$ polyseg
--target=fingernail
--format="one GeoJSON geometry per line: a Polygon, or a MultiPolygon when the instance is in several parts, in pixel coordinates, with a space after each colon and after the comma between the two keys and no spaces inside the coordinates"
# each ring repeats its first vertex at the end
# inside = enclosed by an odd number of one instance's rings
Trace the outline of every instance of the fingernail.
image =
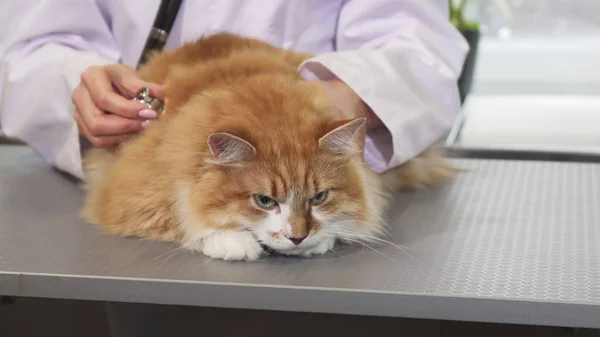
{"type": "Polygon", "coordinates": [[[157,117],[157,113],[154,111],[149,109],[145,109],[139,111],[138,115],[143,118],[153,119],[157,117]]]}
{"type": "MultiPolygon", "coordinates": [[[[142,128],[146,128],[151,122],[150,120],[146,120],[142,122],[141,125],[142,128]]],[[[150,109],[149,111],[151,111],[150,109]]]]}

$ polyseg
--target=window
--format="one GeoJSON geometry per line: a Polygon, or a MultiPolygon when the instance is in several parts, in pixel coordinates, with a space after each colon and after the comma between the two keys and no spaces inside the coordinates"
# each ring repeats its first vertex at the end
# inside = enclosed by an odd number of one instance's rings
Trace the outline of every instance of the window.
{"type": "Polygon", "coordinates": [[[468,15],[481,21],[482,39],[479,50],[474,92],[493,93],[511,93],[600,94],[600,0],[471,0],[468,15]]]}
{"type": "Polygon", "coordinates": [[[600,0],[470,0],[466,15],[480,22],[481,34],[472,93],[446,144],[473,149],[502,149],[544,151],[559,151],[600,155],[600,58],[600,0]]]}
{"type": "Polygon", "coordinates": [[[597,15],[600,11],[600,1],[596,0],[486,0],[474,2],[473,9],[478,12],[483,25],[483,29],[486,37],[492,39],[506,39],[543,38],[576,39],[588,37],[592,38],[600,36],[600,20],[597,15]]]}

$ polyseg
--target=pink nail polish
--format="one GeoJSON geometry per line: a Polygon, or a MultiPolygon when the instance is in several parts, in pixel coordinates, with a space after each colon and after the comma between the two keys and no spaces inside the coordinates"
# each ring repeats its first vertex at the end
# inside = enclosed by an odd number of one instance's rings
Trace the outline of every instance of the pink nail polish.
{"type": "Polygon", "coordinates": [[[146,120],[142,122],[141,125],[142,128],[146,128],[151,122],[150,120],[146,120]]]}
{"type": "Polygon", "coordinates": [[[139,111],[138,115],[143,118],[153,119],[157,117],[157,113],[154,111],[149,109],[145,109],[139,111]]]}

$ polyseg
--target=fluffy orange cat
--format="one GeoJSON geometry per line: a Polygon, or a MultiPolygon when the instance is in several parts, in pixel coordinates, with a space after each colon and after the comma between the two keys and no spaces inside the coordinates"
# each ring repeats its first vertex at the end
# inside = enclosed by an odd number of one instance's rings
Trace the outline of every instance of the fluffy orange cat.
{"type": "Polygon", "coordinates": [[[310,55],[285,51],[256,40],[219,33],[185,45],[175,50],[157,54],[140,71],[141,78],[165,85],[165,114],[137,136],[114,149],[93,149],[85,155],[84,166],[87,194],[83,214],[87,221],[98,225],[109,233],[175,242],[211,257],[229,260],[254,260],[260,257],[265,247],[283,254],[307,256],[326,253],[337,240],[355,241],[373,239],[382,232],[382,214],[385,204],[383,185],[404,188],[426,187],[440,184],[452,176],[455,170],[436,153],[429,151],[382,176],[375,174],[362,162],[355,136],[365,131],[365,118],[339,121],[328,97],[314,85],[298,76],[297,67],[310,55]]]}

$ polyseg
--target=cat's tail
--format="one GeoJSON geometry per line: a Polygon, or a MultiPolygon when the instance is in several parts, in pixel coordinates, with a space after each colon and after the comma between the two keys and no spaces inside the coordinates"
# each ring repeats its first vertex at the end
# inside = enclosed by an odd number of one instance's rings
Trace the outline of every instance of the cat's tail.
{"type": "Polygon", "coordinates": [[[418,156],[398,167],[387,171],[380,175],[382,181],[385,186],[393,191],[406,190],[417,190],[436,187],[443,185],[455,177],[462,170],[453,165],[450,161],[445,158],[443,149],[439,147],[431,147],[418,156]]]}

